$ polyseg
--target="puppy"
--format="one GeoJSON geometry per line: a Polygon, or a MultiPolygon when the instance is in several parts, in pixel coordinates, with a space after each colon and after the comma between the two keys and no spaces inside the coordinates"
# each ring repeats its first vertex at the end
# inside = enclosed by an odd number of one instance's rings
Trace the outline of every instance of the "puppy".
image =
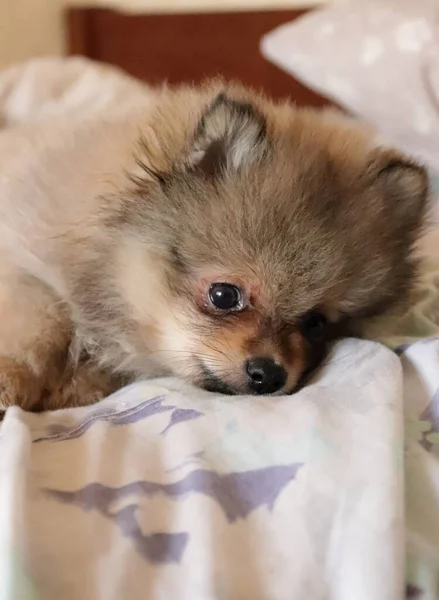
{"type": "Polygon", "coordinates": [[[324,359],[332,341],[346,335],[359,335],[366,320],[405,305],[416,276],[416,262],[413,253],[427,211],[428,183],[424,168],[396,152],[376,147],[368,133],[337,113],[299,109],[290,103],[276,104],[240,86],[214,82],[199,88],[159,89],[144,106],[127,114],[115,112],[90,121],[60,119],[0,133],[0,384],[2,409],[14,403],[33,411],[92,402],[129,380],[171,373],[208,390],[230,394],[289,394],[299,389],[324,359]]]}

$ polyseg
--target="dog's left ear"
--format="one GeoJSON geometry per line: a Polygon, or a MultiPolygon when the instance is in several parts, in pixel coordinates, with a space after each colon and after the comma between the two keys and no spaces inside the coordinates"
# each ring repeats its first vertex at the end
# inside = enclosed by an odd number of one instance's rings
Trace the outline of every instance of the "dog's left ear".
{"type": "Polygon", "coordinates": [[[423,217],[428,207],[429,191],[429,182],[427,172],[421,165],[394,151],[380,150],[375,152],[372,168],[375,185],[379,186],[384,193],[384,200],[393,213],[393,218],[403,225],[416,225],[423,217]]]}
{"type": "Polygon", "coordinates": [[[219,175],[223,172],[230,170],[236,170],[245,165],[251,164],[262,159],[268,150],[265,118],[251,104],[228,98],[225,94],[221,92],[207,109],[198,123],[192,140],[191,147],[187,161],[191,169],[198,171],[209,177],[219,175]]]}

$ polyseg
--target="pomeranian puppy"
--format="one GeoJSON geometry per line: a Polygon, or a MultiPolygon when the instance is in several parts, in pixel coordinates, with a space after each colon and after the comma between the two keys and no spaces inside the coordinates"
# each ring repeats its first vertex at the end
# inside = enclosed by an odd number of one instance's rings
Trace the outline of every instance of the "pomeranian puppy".
{"type": "Polygon", "coordinates": [[[413,253],[427,211],[428,183],[424,168],[395,151],[377,147],[370,135],[340,113],[300,109],[289,103],[277,104],[240,86],[214,82],[199,88],[159,89],[144,107],[126,114],[109,114],[93,120],[56,120],[3,131],[0,136],[1,169],[0,178],[0,372],[1,408],[14,404],[33,410],[89,403],[128,381],[154,375],[174,374],[205,389],[228,394],[289,394],[301,388],[326,355],[331,342],[345,335],[359,335],[367,319],[405,305],[415,278],[417,265],[413,253]]]}

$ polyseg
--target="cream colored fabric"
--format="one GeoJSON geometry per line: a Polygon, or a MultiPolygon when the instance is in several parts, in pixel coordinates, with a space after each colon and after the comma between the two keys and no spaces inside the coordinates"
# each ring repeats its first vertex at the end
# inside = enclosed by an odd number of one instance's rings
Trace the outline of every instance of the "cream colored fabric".
{"type": "Polygon", "coordinates": [[[93,407],[34,415],[10,408],[2,425],[0,444],[0,600],[121,600],[228,600],[232,599],[271,600],[401,600],[404,586],[404,545],[401,368],[397,357],[382,347],[369,342],[350,341],[342,344],[320,380],[296,396],[276,398],[226,398],[197,390],[173,380],[153,381],[134,385],[93,407]]]}
{"type": "Polygon", "coordinates": [[[373,125],[385,139],[427,162],[439,174],[439,3],[435,0],[347,0],[311,13],[300,19],[286,24],[267,34],[262,41],[262,51],[268,59],[373,125]]]}

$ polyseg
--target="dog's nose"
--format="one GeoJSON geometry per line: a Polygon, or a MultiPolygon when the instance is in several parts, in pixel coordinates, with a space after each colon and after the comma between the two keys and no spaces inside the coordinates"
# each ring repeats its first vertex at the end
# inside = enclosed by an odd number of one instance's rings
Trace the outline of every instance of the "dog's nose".
{"type": "Polygon", "coordinates": [[[247,360],[246,365],[246,371],[248,378],[248,385],[255,394],[270,394],[279,391],[285,384],[287,377],[287,373],[283,366],[275,362],[273,359],[265,357],[257,357],[247,360]]]}

